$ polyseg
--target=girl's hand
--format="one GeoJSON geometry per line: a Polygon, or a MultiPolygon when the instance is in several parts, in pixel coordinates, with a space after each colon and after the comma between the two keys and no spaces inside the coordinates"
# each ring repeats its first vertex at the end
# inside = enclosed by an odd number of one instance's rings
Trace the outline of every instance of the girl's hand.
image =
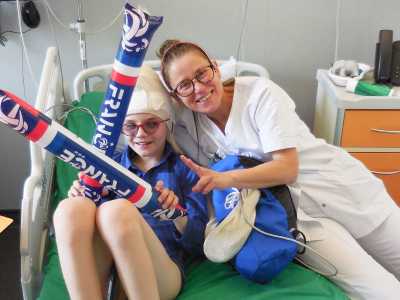
{"type": "Polygon", "coordinates": [[[207,168],[201,166],[195,163],[190,159],[183,155],[180,156],[180,157],[184,164],[197,174],[199,178],[198,182],[192,188],[193,192],[200,192],[204,194],[208,193],[214,189],[223,189],[235,186],[234,185],[234,180],[229,172],[217,172],[207,168]]]}
{"type": "Polygon", "coordinates": [[[79,180],[75,180],[71,186],[68,192],[68,197],[73,197],[84,196],[84,187],[80,184],[79,180]]]}
{"type": "Polygon", "coordinates": [[[187,216],[182,216],[184,217],[179,217],[174,219],[173,221],[175,226],[180,233],[183,234],[186,228],[186,227],[188,220],[187,216]]]}
{"type": "MultiPolygon", "coordinates": [[[[84,175],[84,173],[79,171],[78,176],[80,180],[77,180],[73,181],[72,186],[71,186],[69,191],[68,192],[68,197],[80,197],[78,196],[84,197],[85,195],[84,196],[85,187],[81,184],[81,180],[84,175]]],[[[101,194],[102,198],[103,197],[107,196],[109,193],[104,187],[101,194]]]]}
{"type": "Polygon", "coordinates": [[[157,182],[155,186],[155,190],[160,194],[158,198],[158,200],[160,203],[163,209],[171,209],[175,207],[179,202],[178,198],[173,191],[169,189],[164,187],[163,180],[162,182],[161,180],[157,182]]]}

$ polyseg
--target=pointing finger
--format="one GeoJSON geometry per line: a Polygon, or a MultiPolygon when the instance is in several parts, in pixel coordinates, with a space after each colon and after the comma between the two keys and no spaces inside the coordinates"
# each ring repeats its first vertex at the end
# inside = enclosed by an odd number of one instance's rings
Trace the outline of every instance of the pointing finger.
{"type": "Polygon", "coordinates": [[[203,168],[197,164],[192,161],[191,159],[186,157],[187,156],[181,155],[180,157],[184,164],[197,174],[199,177],[200,175],[201,177],[203,168]]]}

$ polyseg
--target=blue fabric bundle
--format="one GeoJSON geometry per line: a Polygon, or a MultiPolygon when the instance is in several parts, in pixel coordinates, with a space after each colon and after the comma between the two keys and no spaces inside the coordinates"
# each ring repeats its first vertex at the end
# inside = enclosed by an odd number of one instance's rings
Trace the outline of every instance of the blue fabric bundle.
{"type": "MultiPolygon", "coordinates": [[[[253,229],[250,234],[246,242],[233,259],[233,263],[236,269],[241,275],[250,280],[260,283],[267,283],[283,270],[295,257],[297,250],[297,246],[293,241],[289,241],[263,234],[253,229]]],[[[291,193],[287,192],[285,199],[277,199],[268,188],[260,189],[261,195],[258,203],[256,207],[256,219],[254,225],[258,228],[268,233],[289,238],[293,238],[288,226],[288,215],[284,207],[290,207],[290,205],[282,205],[280,201],[291,201],[290,194],[291,193]]],[[[240,198],[240,192],[234,188],[229,188],[224,190],[214,190],[212,200],[214,208],[216,220],[220,222],[224,219],[237,204],[240,198]]],[[[244,168],[255,165],[254,161],[249,164],[249,159],[238,156],[227,156],[210,167],[214,170],[221,172],[234,169],[244,168]]]]}

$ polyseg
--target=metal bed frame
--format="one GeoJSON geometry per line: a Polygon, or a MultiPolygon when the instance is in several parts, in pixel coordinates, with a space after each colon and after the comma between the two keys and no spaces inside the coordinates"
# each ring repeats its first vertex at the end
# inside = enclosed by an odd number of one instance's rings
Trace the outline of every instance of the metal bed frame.
{"type": "MultiPolygon", "coordinates": [[[[23,196],[21,208],[21,229],[20,242],[21,264],[21,282],[24,300],[35,300],[39,294],[43,279],[43,265],[49,233],[52,231],[50,213],[49,209],[53,187],[55,157],[30,141],[31,172],[29,176],[25,181],[23,189],[23,196]]],[[[64,111],[64,106],[72,103],[67,92],[63,90],[61,67],[59,59],[58,50],[54,47],[50,47],[47,51],[36,100],[35,107],[52,119],[54,119],[64,111]]],[[[79,100],[85,90],[85,81],[91,80],[98,83],[91,84],[95,89],[104,91],[112,70],[112,64],[106,64],[83,70],[76,75],[73,86],[73,99],[79,100]]],[[[217,60],[223,70],[222,75],[223,80],[248,73],[269,78],[269,74],[265,68],[256,64],[235,60],[231,58],[227,60],[217,60]]],[[[158,70],[161,63],[156,59],[143,62],[158,70]]]]}

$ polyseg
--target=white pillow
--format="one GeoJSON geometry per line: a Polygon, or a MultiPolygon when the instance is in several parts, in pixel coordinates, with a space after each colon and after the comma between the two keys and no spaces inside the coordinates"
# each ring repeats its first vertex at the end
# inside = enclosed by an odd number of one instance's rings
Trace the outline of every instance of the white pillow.
{"type": "Polygon", "coordinates": [[[236,69],[237,63],[236,59],[232,56],[228,60],[220,64],[219,66],[221,74],[221,78],[223,82],[236,76],[236,69]]]}

